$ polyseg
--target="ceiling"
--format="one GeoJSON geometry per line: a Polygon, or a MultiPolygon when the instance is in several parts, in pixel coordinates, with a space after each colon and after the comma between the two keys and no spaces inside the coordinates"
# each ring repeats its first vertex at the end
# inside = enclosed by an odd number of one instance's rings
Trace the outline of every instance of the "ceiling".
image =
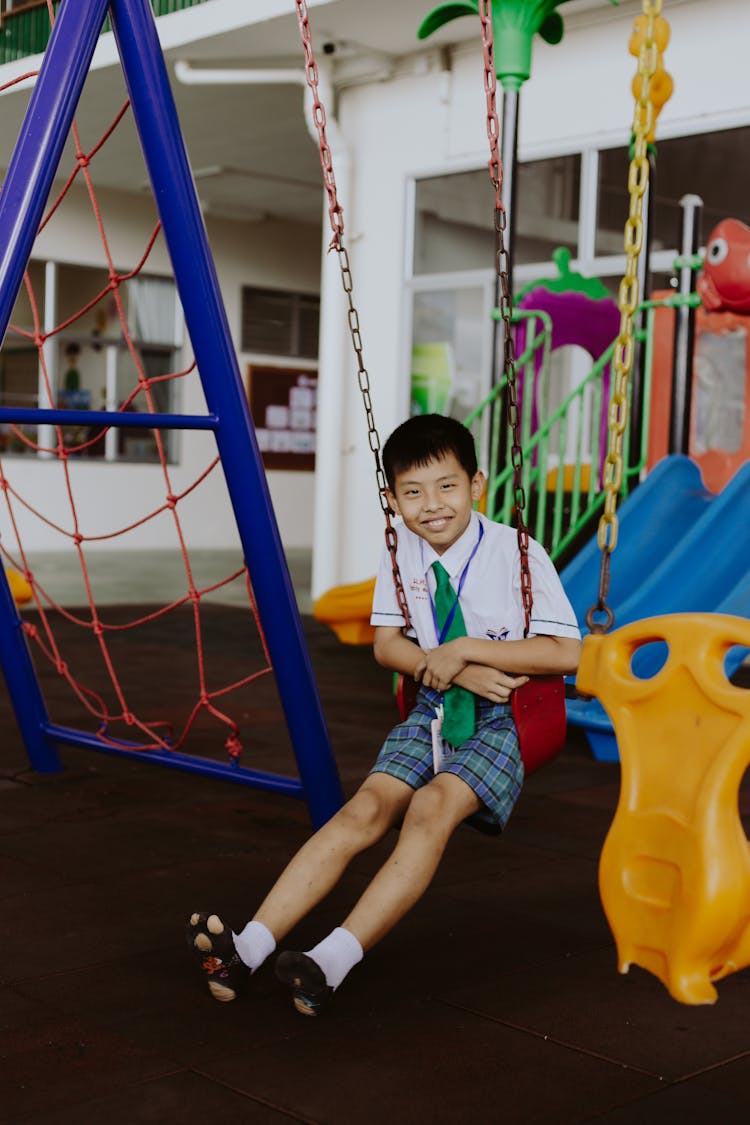
{"type": "MultiPolygon", "coordinates": [[[[254,221],[267,216],[318,224],[321,217],[321,177],[318,153],[305,124],[302,84],[244,84],[186,85],[175,76],[175,66],[180,60],[193,69],[302,68],[303,59],[293,0],[277,0],[275,8],[285,8],[285,13],[266,20],[176,42],[175,28],[188,26],[191,13],[207,11],[209,5],[159,21],[178,112],[202,204],[205,213],[254,221]],[[173,20],[168,36],[166,20],[173,20]]],[[[429,0],[337,0],[316,4],[309,0],[309,12],[317,53],[333,63],[335,83],[345,83],[409,54],[433,50],[439,44],[467,41],[478,35],[475,20],[457,19],[423,44],[416,39],[416,27],[435,4],[429,0]],[[324,43],[332,53],[323,56],[324,43]]],[[[118,64],[91,69],[76,116],[85,149],[93,148],[127,97],[118,64]]],[[[146,174],[132,120],[128,115],[96,161],[96,184],[133,192],[148,191],[146,174]]],[[[6,167],[29,95],[27,91],[11,91],[2,96],[0,119],[0,168],[6,167]]],[[[586,18],[609,7],[608,0],[570,0],[563,12],[566,20],[586,18]]],[[[216,19],[230,6],[230,0],[217,0],[216,19]]],[[[253,0],[245,0],[248,17],[257,7],[253,0]]]]}

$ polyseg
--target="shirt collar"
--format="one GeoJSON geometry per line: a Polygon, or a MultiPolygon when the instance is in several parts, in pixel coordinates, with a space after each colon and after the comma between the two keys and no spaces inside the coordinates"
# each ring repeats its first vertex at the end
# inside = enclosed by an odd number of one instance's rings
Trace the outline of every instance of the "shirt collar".
{"type": "Polygon", "coordinates": [[[479,517],[476,511],[472,511],[466,531],[440,556],[424,539],[420,539],[421,557],[425,575],[429,572],[432,565],[437,559],[452,578],[457,578],[461,573],[476,543],[479,532],[479,517]]]}

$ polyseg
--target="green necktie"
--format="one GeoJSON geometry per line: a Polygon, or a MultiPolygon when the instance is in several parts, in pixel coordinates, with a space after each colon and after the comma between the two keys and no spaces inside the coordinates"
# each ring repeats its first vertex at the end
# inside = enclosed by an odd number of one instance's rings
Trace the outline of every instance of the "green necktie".
{"type": "MultiPolygon", "coordinates": [[[[475,702],[473,693],[455,684],[444,693],[444,713],[442,733],[446,741],[455,748],[463,744],[475,731],[475,702]]],[[[440,562],[436,561],[431,565],[436,579],[435,608],[438,625],[441,633],[455,606],[452,619],[446,634],[443,639],[444,642],[466,635],[466,628],[458,598],[451,584],[449,575],[440,562]]]]}

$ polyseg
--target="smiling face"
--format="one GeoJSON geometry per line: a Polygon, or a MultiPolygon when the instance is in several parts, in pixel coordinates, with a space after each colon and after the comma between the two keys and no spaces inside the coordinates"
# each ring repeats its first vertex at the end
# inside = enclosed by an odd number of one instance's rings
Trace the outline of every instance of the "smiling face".
{"type": "Polygon", "coordinates": [[[471,478],[452,452],[429,461],[425,466],[412,467],[396,475],[393,490],[387,493],[392,507],[403,519],[407,527],[429,543],[437,554],[443,554],[461,536],[468,526],[474,502],[480,498],[484,485],[484,475],[479,471],[471,478]]]}

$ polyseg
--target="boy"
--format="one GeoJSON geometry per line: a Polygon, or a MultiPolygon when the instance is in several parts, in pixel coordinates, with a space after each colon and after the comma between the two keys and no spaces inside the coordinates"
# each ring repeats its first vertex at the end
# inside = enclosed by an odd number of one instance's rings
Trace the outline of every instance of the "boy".
{"type": "Polygon", "coordinates": [[[523,772],[509,694],[532,674],[573,673],[579,660],[580,636],[576,620],[552,563],[537,542],[529,541],[534,608],[529,638],[525,639],[516,532],[472,511],[484,488],[471,433],[459,422],[435,414],[413,417],[396,429],[382,449],[390,505],[403,522],[398,531],[398,561],[411,618],[413,639],[404,634],[404,622],[395,594],[390,557],[384,550],[373,599],[374,655],[380,665],[416,679],[421,685],[413,712],[391,732],[363,785],[335,816],[314,835],[293,858],[252,919],[239,934],[230,934],[216,914],[194,913],[187,934],[215,999],[230,1000],[297,922],[331,890],[355,856],[402,822],[396,847],[342,924],[307,953],[284,952],[276,962],[276,975],[291,988],[296,1009],[304,1015],[316,1015],[355,964],[398,922],[426,891],[454,829],[465,819],[492,832],[504,828],[522,786],[523,772]]]}

